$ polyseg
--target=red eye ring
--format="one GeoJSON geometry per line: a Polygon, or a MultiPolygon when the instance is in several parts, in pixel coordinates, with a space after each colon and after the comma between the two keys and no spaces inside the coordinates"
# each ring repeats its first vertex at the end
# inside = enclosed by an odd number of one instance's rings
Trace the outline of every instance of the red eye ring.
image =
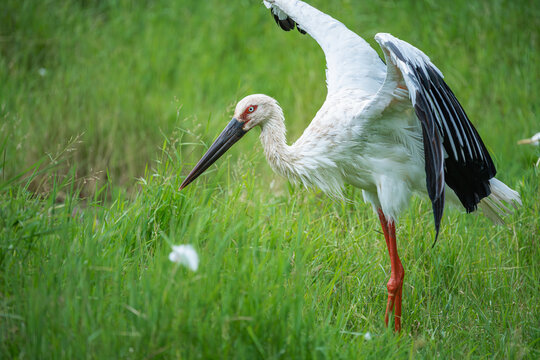
{"type": "Polygon", "coordinates": [[[246,110],[247,113],[252,113],[257,109],[257,105],[250,105],[246,110]]]}

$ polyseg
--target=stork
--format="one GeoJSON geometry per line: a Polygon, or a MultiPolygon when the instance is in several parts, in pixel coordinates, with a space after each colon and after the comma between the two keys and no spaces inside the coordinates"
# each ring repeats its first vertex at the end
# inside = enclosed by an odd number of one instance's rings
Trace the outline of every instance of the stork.
{"type": "Polygon", "coordinates": [[[403,270],[397,249],[395,224],[399,214],[406,208],[413,193],[427,194],[431,202],[437,239],[445,201],[460,205],[468,212],[473,212],[479,206],[485,214],[496,222],[502,222],[502,217],[511,212],[508,204],[516,206],[521,203],[519,194],[495,178],[496,170],[490,155],[462,107],[444,80],[441,72],[422,51],[388,33],[379,33],[374,37],[383,50],[385,61],[360,37],[340,22],[300,0],[264,0],[264,5],[269,8],[278,25],[286,32],[295,28],[316,40],[324,52],[327,64],[326,72],[328,92],[325,102],[299,139],[291,145],[287,145],[283,111],[277,101],[266,95],[258,94],[246,96],[237,105],[232,119],[181,184],[180,191],[193,181],[251,129],[260,127],[260,138],[267,160],[274,171],[293,182],[320,189],[332,197],[342,199],[344,185],[349,184],[362,189],[364,201],[371,203],[380,221],[390,258],[390,278],[387,284],[388,296],[384,321],[387,327],[390,314],[394,311],[394,331],[401,331],[403,270]]]}

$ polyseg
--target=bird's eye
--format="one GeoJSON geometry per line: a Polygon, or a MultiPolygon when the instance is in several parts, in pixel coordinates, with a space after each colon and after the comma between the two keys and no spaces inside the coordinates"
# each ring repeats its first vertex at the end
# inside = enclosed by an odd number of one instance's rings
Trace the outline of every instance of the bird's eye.
{"type": "Polygon", "coordinates": [[[251,113],[255,111],[255,107],[254,106],[250,106],[248,109],[248,113],[251,113]]]}

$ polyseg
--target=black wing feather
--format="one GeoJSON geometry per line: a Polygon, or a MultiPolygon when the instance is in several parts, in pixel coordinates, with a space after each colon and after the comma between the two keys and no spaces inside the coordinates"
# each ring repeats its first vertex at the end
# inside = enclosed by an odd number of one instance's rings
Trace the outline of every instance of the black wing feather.
{"type": "Polygon", "coordinates": [[[428,102],[424,94],[418,92],[415,110],[417,117],[421,120],[424,150],[426,181],[427,191],[432,204],[436,234],[435,239],[437,239],[439,234],[440,224],[443,215],[445,199],[444,194],[444,157],[443,148],[438,129],[432,124],[436,124],[433,114],[430,110],[428,102]]]}
{"type": "Polygon", "coordinates": [[[270,11],[273,16],[275,21],[278,26],[285,31],[289,31],[294,29],[296,27],[298,31],[302,34],[306,34],[306,32],[297,25],[296,22],[289,17],[287,17],[284,19],[279,19],[278,15],[274,13],[272,9],[270,9],[270,11]]]}
{"type": "Polygon", "coordinates": [[[404,42],[389,35],[382,35],[377,40],[389,54],[407,82],[411,96],[416,114],[422,125],[427,190],[432,203],[437,236],[444,207],[444,183],[454,190],[467,212],[473,212],[482,198],[487,197],[491,193],[489,180],[495,176],[496,170],[492,160],[478,133],[470,121],[463,108],[452,91],[445,82],[441,74],[421,51],[404,42]],[[412,54],[412,59],[405,54],[412,54]],[[443,150],[447,153],[445,158],[443,150]]]}

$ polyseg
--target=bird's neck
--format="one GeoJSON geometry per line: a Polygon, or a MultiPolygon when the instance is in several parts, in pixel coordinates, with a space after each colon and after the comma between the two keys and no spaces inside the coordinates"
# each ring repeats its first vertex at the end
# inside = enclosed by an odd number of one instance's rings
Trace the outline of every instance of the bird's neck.
{"type": "Polygon", "coordinates": [[[287,145],[286,138],[286,128],[284,122],[284,117],[280,108],[276,113],[271,116],[262,126],[260,138],[268,163],[275,172],[289,179],[294,181],[298,178],[297,171],[296,157],[292,151],[291,146],[287,145]]]}
{"type": "Polygon", "coordinates": [[[287,145],[286,140],[286,130],[282,111],[279,109],[273,116],[263,123],[260,138],[268,162],[274,171],[280,175],[287,178],[294,183],[301,183],[305,186],[311,188],[319,188],[332,197],[339,199],[343,199],[343,186],[344,182],[340,172],[336,167],[335,163],[330,159],[322,159],[321,152],[313,149],[314,143],[302,141],[303,136],[291,146],[287,145]],[[318,166],[322,160],[325,166],[318,166]]]}

